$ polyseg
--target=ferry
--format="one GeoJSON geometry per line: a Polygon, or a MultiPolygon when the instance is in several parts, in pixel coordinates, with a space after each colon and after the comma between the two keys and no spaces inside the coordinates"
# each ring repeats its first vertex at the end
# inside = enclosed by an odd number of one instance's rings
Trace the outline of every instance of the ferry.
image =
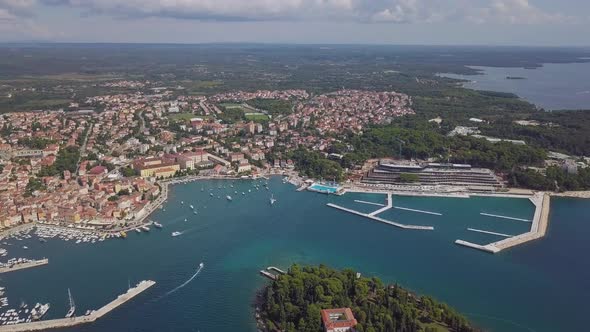
{"type": "Polygon", "coordinates": [[[176,231],[174,232],[172,232],[172,237],[176,237],[181,235],[183,233],[176,231]]]}
{"type": "Polygon", "coordinates": [[[228,195],[227,194],[226,198],[228,201],[232,201],[232,197],[228,195]]]}
{"type": "Polygon", "coordinates": [[[157,222],[155,222],[153,223],[155,227],[159,229],[163,228],[163,225],[157,222]]]}

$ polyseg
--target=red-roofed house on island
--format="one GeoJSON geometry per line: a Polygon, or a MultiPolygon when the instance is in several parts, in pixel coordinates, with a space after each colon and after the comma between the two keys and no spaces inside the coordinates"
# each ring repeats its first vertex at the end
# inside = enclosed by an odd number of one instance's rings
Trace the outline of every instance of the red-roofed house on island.
{"type": "Polygon", "coordinates": [[[321,310],[322,321],[324,327],[324,331],[329,332],[353,332],[355,331],[354,327],[357,325],[357,321],[354,316],[350,308],[339,308],[335,309],[327,309],[321,310]]]}

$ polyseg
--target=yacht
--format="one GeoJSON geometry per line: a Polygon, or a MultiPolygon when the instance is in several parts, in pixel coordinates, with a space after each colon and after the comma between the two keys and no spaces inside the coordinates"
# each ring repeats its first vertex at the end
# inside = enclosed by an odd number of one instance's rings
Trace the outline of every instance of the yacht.
{"type": "Polygon", "coordinates": [[[228,195],[227,194],[226,198],[228,201],[232,201],[232,197],[228,195]]]}
{"type": "Polygon", "coordinates": [[[32,312],[31,316],[32,320],[39,320],[46,314],[50,307],[50,304],[48,303],[42,305],[38,303],[35,307],[31,312],[32,312]]]}
{"type": "Polygon", "coordinates": [[[174,232],[172,232],[172,237],[176,237],[181,235],[183,233],[176,231],[174,232]]]}
{"type": "Polygon", "coordinates": [[[163,225],[157,222],[155,222],[153,223],[155,227],[159,229],[163,228],[163,225]]]}
{"type": "Polygon", "coordinates": [[[67,313],[65,317],[67,318],[71,318],[74,315],[76,308],[73,298],[71,294],[70,289],[68,289],[68,293],[70,308],[67,313]]]}

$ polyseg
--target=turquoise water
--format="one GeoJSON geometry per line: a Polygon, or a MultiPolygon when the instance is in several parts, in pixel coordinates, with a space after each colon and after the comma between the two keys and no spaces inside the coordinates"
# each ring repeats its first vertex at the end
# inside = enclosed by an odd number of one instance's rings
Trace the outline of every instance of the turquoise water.
{"type": "Polygon", "coordinates": [[[292,263],[315,264],[324,263],[337,268],[351,267],[366,275],[377,275],[387,282],[396,282],[419,293],[429,294],[452,305],[469,316],[476,324],[490,331],[580,331],[586,328],[587,301],[590,297],[590,267],[584,255],[590,251],[589,201],[568,199],[553,199],[549,233],[546,238],[496,255],[492,255],[455,245],[456,238],[483,243],[501,238],[465,231],[470,227],[515,234],[527,230],[527,223],[485,217],[478,214],[484,212],[531,219],[534,207],[525,199],[491,198],[446,198],[394,197],[394,205],[442,213],[443,217],[392,210],[380,215],[402,223],[432,225],[435,231],[406,231],[327,207],[328,202],[370,212],[380,207],[354,202],[360,200],[384,203],[384,195],[356,194],[338,196],[296,191],[294,187],[275,178],[270,181],[270,190],[256,190],[251,181],[236,181],[232,189],[227,181],[210,181],[174,186],[165,211],[159,210],[151,218],[164,224],[164,229],[141,234],[131,233],[127,239],[80,245],[52,239],[45,244],[35,240],[15,242],[7,248],[10,256],[37,258],[45,256],[51,260],[49,265],[2,275],[0,284],[6,287],[10,305],[17,306],[22,299],[29,303],[52,302],[48,318],[63,317],[67,310],[67,287],[71,288],[80,312],[100,307],[126,290],[129,279],[132,284],[142,279],[153,279],[158,283],[151,289],[93,324],[69,330],[81,331],[255,331],[252,304],[255,292],[267,281],[258,275],[259,270],[270,265],[286,268],[292,263]],[[188,280],[196,271],[200,262],[206,263],[200,274],[184,287],[169,295],[164,295],[188,280]],[[182,236],[171,238],[172,231],[185,231],[182,236]],[[272,206],[269,202],[271,192],[278,201],[272,206]],[[188,208],[189,203],[197,207],[197,216],[188,208]],[[224,198],[229,193],[235,198],[231,203],[224,198]],[[234,195],[234,190],[247,194],[234,195]],[[216,195],[209,197],[210,188],[216,195]]]}
{"type": "Polygon", "coordinates": [[[320,184],[315,183],[308,187],[312,190],[319,191],[319,192],[328,193],[332,194],[337,192],[338,188],[336,187],[328,186],[320,184]]]}
{"type": "Polygon", "coordinates": [[[464,86],[471,89],[495,91],[514,93],[524,99],[548,110],[558,110],[565,109],[569,110],[580,109],[590,110],[590,81],[588,77],[590,73],[590,63],[571,63],[567,64],[546,64],[540,68],[534,69],[491,67],[472,67],[483,71],[483,75],[465,75],[443,74],[447,77],[469,80],[464,86]],[[524,80],[512,80],[506,79],[507,76],[516,77],[524,77],[524,80]]]}

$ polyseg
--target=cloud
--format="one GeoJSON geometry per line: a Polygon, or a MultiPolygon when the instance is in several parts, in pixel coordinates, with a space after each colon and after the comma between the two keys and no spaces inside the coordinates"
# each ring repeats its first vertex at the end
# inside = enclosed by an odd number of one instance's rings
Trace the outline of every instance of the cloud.
{"type": "Polygon", "coordinates": [[[372,23],[423,23],[446,22],[497,23],[530,24],[565,21],[569,18],[558,14],[547,13],[532,4],[532,0],[0,0],[0,10],[4,10],[14,15],[27,12],[36,3],[52,6],[66,6],[80,9],[86,15],[107,15],[119,18],[159,17],[208,21],[334,21],[372,23]]]}
{"type": "Polygon", "coordinates": [[[51,35],[47,28],[35,22],[34,15],[34,11],[36,4],[36,0],[0,0],[0,33],[13,37],[32,38],[49,38],[51,35]]]}

